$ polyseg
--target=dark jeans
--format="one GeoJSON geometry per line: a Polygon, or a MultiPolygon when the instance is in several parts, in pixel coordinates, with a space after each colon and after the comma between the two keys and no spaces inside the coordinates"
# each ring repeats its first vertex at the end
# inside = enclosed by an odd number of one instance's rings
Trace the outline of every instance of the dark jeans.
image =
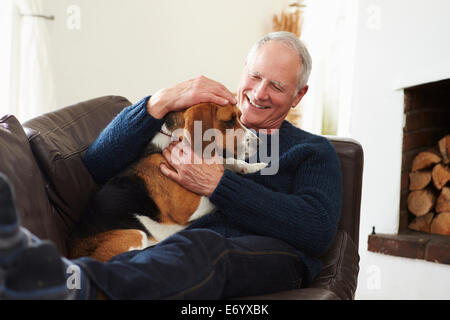
{"type": "Polygon", "coordinates": [[[301,260],[293,247],[277,239],[259,236],[247,236],[228,238],[207,229],[193,229],[181,231],[155,246],[139,251],[132,251],[121,254],[104,264],[88,258],[74,260],[88,275],[92,282],[110,298],[115,299],[220,299],[265,294],[298,288],[301,282],[303,266],[301,260]]]}

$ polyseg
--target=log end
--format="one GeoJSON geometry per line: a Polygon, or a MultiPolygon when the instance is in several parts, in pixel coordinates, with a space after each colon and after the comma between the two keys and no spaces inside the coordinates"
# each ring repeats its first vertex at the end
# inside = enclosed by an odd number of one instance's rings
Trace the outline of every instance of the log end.
{"type": "Polygon", "coordinates": [[[450,163],[450,135],[446,135],[446,136],[439,140],[438,144],[439,150],[442,156],[444,164],[446,164],[450,163]]]}
{"type": "Polygon", "coordinates": [[[450,212],[443,212],[438,214],[437,214],[432,221],[430,229],[432,233],[450,236],[450,212]]]}
{"type": "Polygon", "coordinates": [[[433,183],[435,187],[439,190],[440,190],[446,185],[449,180],[450,182],[450,171],[448,167],[442,164],[438,164],[433,167],[432,174],[431,173],[433,183]]]}
{"type": "Polygon", "coordinates": [[[436,202],[436,211],[437,213],[444,212],[450,212],[450,188],[448,187],[444,187],[441,192],[436,202]]]}
{"type": "Polygon", "coordinates": [[[424,169],[428,168],[436,164],[441,162],[442,160],[441,156],[436,153],[437,152],[429,151],[426,151],[418,153],[413,160],[411,169],[413,172],[424,169]]]}
{"type": "Polygon", "coordinates": [[[413,191],[408,195],[407,202],[407,206],[410,212],[417,216],[422,216],[430,212],[433,207],[435,203],[435,197],[433,193],[427,189],[422,190],[413,191]]]}
{"type": "Polygon", "coordinates": [[[410,172],[409,175],[409,190],[411,191],[424,189],[430,182],[431,180],[431,172],[432,171],[428,170],[426,171],[422,171],[410,172]]]}
{"type": "Polygon", "coordinates": [[[433,211],[423,216],[415,217],[414,220],[407,226],[411,229],[417,231],[429,233],[431,232],[431,225],[434,215],[433,211]]]}

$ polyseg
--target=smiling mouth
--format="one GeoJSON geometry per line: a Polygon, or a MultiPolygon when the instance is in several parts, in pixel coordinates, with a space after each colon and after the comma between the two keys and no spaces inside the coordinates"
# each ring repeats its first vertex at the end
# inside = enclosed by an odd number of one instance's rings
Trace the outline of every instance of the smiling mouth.
{"type": "Polygon", "coordinates": [[[254,107],[258,109],[268,109],[271,107],[265,106],[261,106],[256,104],[250,99],[248,95],[245,95],[249,103],[254,107]]]}

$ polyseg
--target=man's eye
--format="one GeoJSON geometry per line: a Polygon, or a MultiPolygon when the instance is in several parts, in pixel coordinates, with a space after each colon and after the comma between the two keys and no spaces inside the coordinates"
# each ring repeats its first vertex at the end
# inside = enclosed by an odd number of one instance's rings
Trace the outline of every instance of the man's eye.
{"type": "Polygon", "coordinates": [[[281,92],[282,90],[282,88],[275,85],[273,87],[276,91],[281,92]]]}

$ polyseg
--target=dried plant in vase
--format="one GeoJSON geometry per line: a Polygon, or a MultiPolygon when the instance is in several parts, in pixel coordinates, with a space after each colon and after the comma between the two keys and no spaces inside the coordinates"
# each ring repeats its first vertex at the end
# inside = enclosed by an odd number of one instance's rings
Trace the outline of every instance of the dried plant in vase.
{"type": "Polygon", "coordinates": [[[301,34],[301,29],[299,23],[300,16],[300,12],[296,11],[292,13],[286,13],[283,11],[280,15],[276,15],[276,13],[273,17],[273,31],[288,31],[295,34],[299,38],[301,34]]]}
{"type": "Polygon", "coordinates": [[[302,2],[304,1],[292,1],[289,5],[289,12],[287,13],[283,10],[279,15],[277,14],[273,15],[272,24],[273,31],[287,31],[295,34],[300,38],[301,36],[303,20],[303,11],[306,6],[302,2]]]}

